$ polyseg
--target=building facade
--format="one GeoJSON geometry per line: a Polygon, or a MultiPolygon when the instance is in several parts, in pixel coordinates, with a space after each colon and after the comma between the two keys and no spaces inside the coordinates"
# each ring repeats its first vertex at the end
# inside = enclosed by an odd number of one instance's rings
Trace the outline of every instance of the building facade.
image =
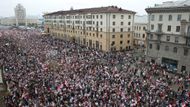
{"type": "Polygon", "coordinates": [[[50,13],[44,15],[45,21],[45,32],[57,37],[67,40],[73,41],[79,44],[80,44],[93,48],[99,49],[105,51],[118,51],[123,50],[130,49],[133,47],[132,40],[133,29],[132,27],[134,22],[134,18],[135,12],[127,10],[122,9],[115,6],[110,6],[106,7],[94,8],[82,9],[65,11],[61,11],[50,13]]]}
{"type": "Polygon", "coordinates": [[[12,25],[16,25],[16,21],[14,17],[5,17],[7,18],[2,18],[0,24],[3,25],[10,25],[8,26],[12,25]]]}
{"type": "MultiPolygon", "coordinates": [[[[28,27],[32,27],[41,26],[42,24],[43,23],[39,20],[41,19],[35,18],[26,18],[26,22],[28,27]]],[[[4,18],[0,19],[0,24],[2,25],[15,26],[16,26],[16,21],[15,17],[6,17],[8,18],[4,18]]],[[[19,25],[22,26],[23,26],[23,24],[19,25]]]]}
{"type": "Polygon", "coordinates": [[[135,15],[135,17],[133,29],[134,30],[133,39],[134,46],[140,47],[138,46],[142,47],[146,47],[146,40],[147,34],[146,33],[148,22],[147,16],[146,15],[140,16],[135,15]]]}
{"type": "Polygon", "coordinates": [[[174,2],[170,1],[159,5],[155,5],[155,7],[153,7],[145,9],[149,16],[148,31],[147,30],[148,39],[147,56],[152,59],[153,62],[161,63],[167,65],[168,69],[172,70],[176,70],[180,73],[184,73],[184,71],[188,71],[189,73],[190,67],[190,62],[189,64],[190,58],[190,0],[185,0],[187,1],[178,1],[174,2]]]}
{"type": "Polygon", "coordinates": [[[15,7],[14,11],[15,9],[15,16],[16,22],[16,26],[23,25],[27,25],[26,16],[26,11],[24,7],[20,4],[19,4],[15,7]]]}

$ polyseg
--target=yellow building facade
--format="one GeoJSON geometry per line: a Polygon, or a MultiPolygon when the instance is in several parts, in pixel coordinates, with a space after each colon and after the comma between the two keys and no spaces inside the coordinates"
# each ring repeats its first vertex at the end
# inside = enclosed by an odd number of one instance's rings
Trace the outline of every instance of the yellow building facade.
{"type": "Polygon", "coordinates": [[[79,44],[94,48],[108,52],[109,51],[118,51],[131,49],[133,48],[133,44],[132,39],[134,18],[135,12],[127,10],[122,9],[115,6],[107,6],[109,7],[92,8],[86,9],[82,9],[65,11],[61,11],[50,13],[44,15],[45,21],[45,32],[48,33],[53,36],[63,39],[75,42],[79,44]]]}

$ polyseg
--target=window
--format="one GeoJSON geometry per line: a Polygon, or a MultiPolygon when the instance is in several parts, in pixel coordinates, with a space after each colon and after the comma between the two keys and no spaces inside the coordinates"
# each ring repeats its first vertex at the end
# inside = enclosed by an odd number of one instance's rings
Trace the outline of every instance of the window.
{"type": "Polygon", "coordinates": [[[120,38],[123,38],[123,34],[122,35],[121,33],[120,38]]]}
{"type": "Polygon", "coordinates": [[[190,14],[189,16],[189,22],[190,20],[190,14]]]}
{"type": "Polygon", "coordinates": [[[143,27],[143,30],[146,30],[146,27],[143,27]]]}
{"type": "Polygon", "coordinates": [[[115,38],[115,35],[112,35],[112,38],[115,38]]]}
{"type": "Polygon", "coordinates": [[[120,44],[124,43],[122,42],[124,41],[120,41],[120,44]]]}
{"type": "Polygon", "coordinates": [[[174,53],[177,53],[177,47],[174,47],[173,50],[174,53]]]}
{"type": "Polygon", "coordinates": [[[165,46],[165,51],[169,51],[169,46],[165,46]]]}
{"type": "Polygon", "coordinates": [[[100,25],[103,25],[103,22],[101,20],[100,25]]]}
{"type": "Polygon", "coordinates": [[[130,38],[130,34],[128,34],[128,38],[130,38]]]}
{"type": "Polygon", "coordinates": [[[127,42],[129,45],[130,41],[130,40],[128,40],[127,42]]]}
{"type": "Polygon", "coordinates": [[[122,50],[122,47],[120,47],[120,50],[122,50]]]}
{"type": "Polygon", "coordinates": [[[153,39],[153,34],[151,34],[150,37],[150,39],[153,39]]]}
{"type": "Polygon", "coordinates": [[[151,25],[151,30],[154,30],[154,25],[151,25]]]}
{"type": "Polygon", "coordinates": [[[121,25],[123,25],[123,22],[121,22],[121,25]]]}
{"type": "Polygon", "coordinates": [[[121,15],[121,19],[124,19],[124,15],[121,15]]]}
{"type": "Polygon", "coordinates": [[[94,14],[93,16],[93,20],[95,18],[94,14]]]}
{"type": "Polygon", "coordinates": [[[128,31],[130,31],[130,28],[128,28],[128,31]]]}
{"type": "Polygon", "coordinates": [[[131,19],[131,15],[130,16],[129,14],[128,19],[131,19]]]}
{"type": "Polygon", "coordinates": [[[115,45],[115,41],[112,41],[111,45],[113,45],[111,46],[115,45]]]}
{"type": "Polygon", "coordinates": [[[112,16],[114,20],[116,17],[115,15],[112,16]]]}
{"type": "Polygon", "coordinates": [[[115,25],[115,22],[112,22],[112,25],[115,25]]]}
{"type": "Polygon", "coordinates": [[[184,50],[184,56],[187,56],[188,54],[188,49],[186,47],[184,50]]]}
{"type": "Polygon", "coordinates": [[[170,41],[170,36],[167,36],[166,39],[166,41],[170,41]]]}
{"type": "Polygon", "coordinates": [[[168,18],[169,21],[172,21],[172,15],[169,15],[168,18]]]}
{"type": "Polygon", "coordinates": [[[180,13],[177,17],[177,21],[181,21],[181,15],[180,13]]]}
{"type": "Polygon", "coordinates": [[[100,45],[100,50],[102,50],[102,45],[100,45]]]}
{"type": "Polygon", "coordinates": [[[151,21],[154,21],[155,17],[154,15],[151,15],[151,21]]]}
{"type": "Polygon", "coordinates": [[[102,34],[100,34],[100,38],[102,38],[102,34]]]}
{"type": "Polygon", "coordinates": [[[98,25],[98,20],[96,23],[97,27],[98,25]]]}
{"type": "Polygon", "coordinates": [[[158,32],[162,32],[162,24],[158,24],[158,32]]]}
{"type": "Polygon", "coordinates": [[[143,38],[145,38],[145,34],[143,34],[143,38]]]}
{"type": "Polygon", "coordinates": [[[96,15],[97,20],[98,19],[98,15],[96,15]]]}
{"type": "Polygon", "coordinates": [[[159,21],[162,21],[163,19],[163,15],[159,15],[159,21]]]}
{"type": "Polygon", "coordinates": [[[149,48],[152,49],[152,44],[149,44],[149,48]]]}
{"type": "Polygon", "coordinates": [[[101,14],[100,16],[101,20],[103,17],[101,14]]]}
{"type": "Polygon", "coordinates": [[[122,29],[121,27],[120,32],[123,32],[123,28],[122,29]]]}
{"type": "Polygon", "coordinates": [[[160,45],[158,43],[156,49],[159,50],[160,50],[160,45]]]}
{"type": "Polygon", "coordinates": [[[180,42],[177,40],[180,38],[176,37],[175,38],[175,43],[176,43],[180,42]]]}
{"type": "Polygon", "coordinates": [[[176,26],[176,32],[180,32],[180,26],[176,26]]]}
{"type": "Polygon", "coordinates": [[[100,28],[101,33],[102,32],[102,28],[100,28]]]}
{"type": "Polygon", "coordinates": [[[168,25],[167,31],[170,32],[171,30],[171,25],[168,25]]]}
{"type": "Polygon", "coordinates": [[[115,28],[114,29],[113,27],[112,32],[115,32],[115,28]]]}
{"type": "Polygon", "coordinates": [[[131,22],[128,22],[128,25],[131,25],[131,22]]]}

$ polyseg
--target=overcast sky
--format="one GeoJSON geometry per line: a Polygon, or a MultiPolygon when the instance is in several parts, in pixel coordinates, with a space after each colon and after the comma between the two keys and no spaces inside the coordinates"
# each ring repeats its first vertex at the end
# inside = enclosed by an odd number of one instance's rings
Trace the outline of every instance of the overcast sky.
{"type": "Polygon", "coordinates": [[[154,4],[159,4],[165,1],[170,1],[168,0],[0,0],[0,16],[6,17],[13,16],[14,16],[14,7],[19,3],[21,3],[26,9],[26,14],[29,15],[41,15],[45,12],[51,12],[61,10],[66,10],[70,9],[71,6],[75,9],[83,8],[96,7],[108,6],[115,5],[124,9],[132,10],[136,12],[137,12],[138,15],[143,15],[147,13],[143,10],[149,6],[154,6],[154,4]]]}

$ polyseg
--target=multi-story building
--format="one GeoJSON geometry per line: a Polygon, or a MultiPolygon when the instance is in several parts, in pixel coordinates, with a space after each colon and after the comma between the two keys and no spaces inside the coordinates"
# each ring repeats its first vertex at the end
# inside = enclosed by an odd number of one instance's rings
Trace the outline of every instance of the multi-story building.
{"type": "MultiPolygon", "coordinates": [[[[39,19],[36,17],[31,17],[33,18],[27,17],[29,18],[26,18],[27,25],[28,27],[32,27],[41,26],[42,24],[41,20],[40,22],[41,19],[39,19]]],[[[15,17],[8,17],[0,19],[0,24],[3,25],[15,26],[16,24],[16,22],[15,17]]],[[[23,24],[19,25],[22,26],[23,26],[23,24]]]]}
{"type": "Polygon", "coordinates": [[[24,7],[20,4],[19,4],[15,7],[14,11],[15,9],[15,13],[16,25],[26,25],[27,24],[26,21],[26,11],[24,7]]]}
{"type": "Polygon", "coordinates": [[[116,7],[117,6],[107,6],[109,7],[104,7],[94,8],[71,10],[65,11],[61,11],[50,13],[44,15],[45,21],[45,32],[50,33],[50,34],[64,39],[73,41],[79,44],[98,49],[105,51],[118,51],[122,50],[131,49],[133,45],[132,43],[132,39],[133,29],[132,27],[134,22],[134,18],[135,12],[116,7]]]}
{"type": "Polygon", "coordinates": [[[14,17],[5,17],[7,18],[2,18],[0,24],[3,25],[16,25],[16,21],[14,17]]]}
{"type": "Polygon", "coordinates": [[[190,70],[190,62],[189,64],[190,58],[190,0],[187,0],[183,1],[175,1],[163,2],[163,4],[158,5],[158,4],[153,7],[147,8],[145,9],[148,14],[149,18],[148,29],[147,35],[148,33],[148,44],[147,53],[145,54],[151,58],[153,62],[155,61],[158,63],[166,64],[169,68],[173,69],[177,68],[175,69],[179,72],[188,71],[190,70]]]}
{"type": "Polygon", "coordinates": [[[146,32],[148,21],[148,20],[146,15],[142,16],[137,16],[136,14],[134,22],[134,31],[133,38],[134,46],[138,46],[145,47],[146,45],[146,36],[147,38],[146,34],[147,36],[146,32]]]}

